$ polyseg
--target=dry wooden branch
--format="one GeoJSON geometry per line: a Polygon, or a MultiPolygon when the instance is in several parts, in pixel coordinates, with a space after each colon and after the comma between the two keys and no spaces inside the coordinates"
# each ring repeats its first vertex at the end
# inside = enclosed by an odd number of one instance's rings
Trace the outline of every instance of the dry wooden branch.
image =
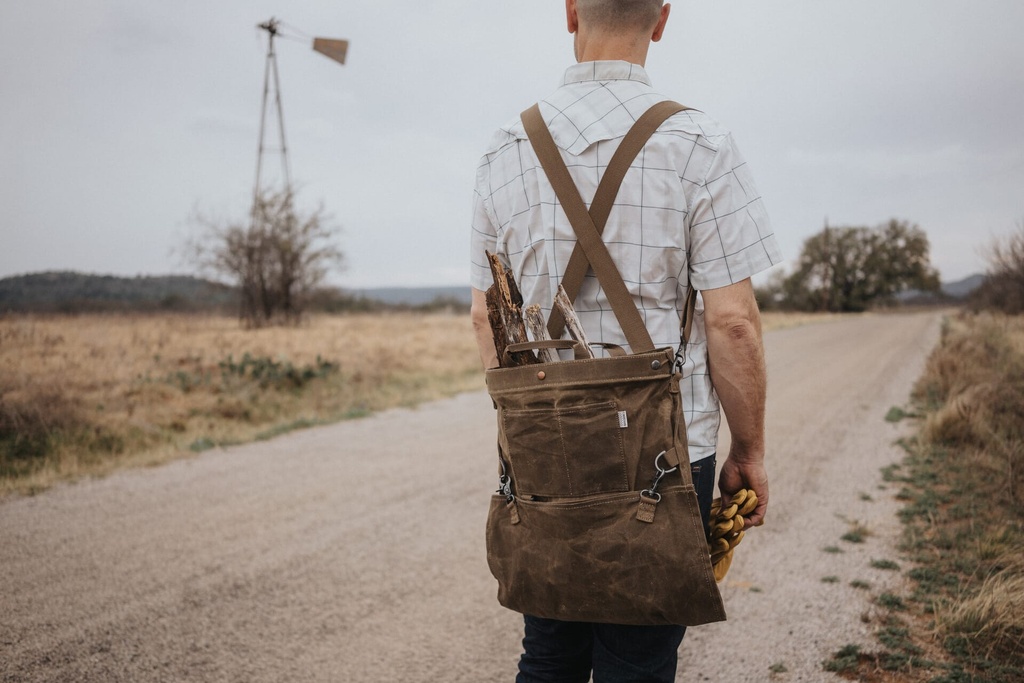
{"type": "MultiPolygon", "coordinates": [[[[526,308],[524,314],[525,322],[529,332],[532,334],[534,341],[550,340],[545,321],[541,312],[541,308],[539,304],[532,304],[526,308]]],[[[537,352],[542,362],[556,362],[560,360],[556,350],[554,349],[539,349],[537,352]]]]}
{"type": "Polygon", "coordinates": [[[491,328],[493,341],[498,360],[500,365],[507,346],[508,340],[501,314],[498,291],[496,286],[492,285],[485,293],[486,297],[486,305],[488,320],[491,328]]]}
{"type": "MultiPolygon", "coordinates": [[[[521,343],[529,341],[523,321],[521,307],[523,298],[511,272],[507,272],[496,255],[486,252],[494,281],[496,302],[501,322],[500,329],[496,329],[494,320],[491,320],[493,336],[502,334],[508,343],[521,343]]],[[[504,347],[498,357],[501,366],[521,366],[540,362],[532,350],[510,353],[506,362],[504,347]]]]}
{"type": "Polygon", "coordinates": [[[557,292],[554,298],[554,305],[559,309],[565,320],[565,326],[571,338],[577,342],[583,349],[583,357],[593,357],[593,353],[590,347],[584,331],[571,302],[563,287],[559,285],[557,292]]]}

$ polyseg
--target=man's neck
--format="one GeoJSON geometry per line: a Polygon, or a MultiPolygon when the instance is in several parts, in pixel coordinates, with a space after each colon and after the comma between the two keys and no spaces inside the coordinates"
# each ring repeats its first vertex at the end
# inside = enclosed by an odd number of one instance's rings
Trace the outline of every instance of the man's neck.
{"type": "Polygon", "coordinates": [[[627,38],[617,35],[581,35],[577,32],[574,44],[575,55],[578,62],[621,60],[644,66],[650,45],[649,41],[640,41],[627,38]]]}

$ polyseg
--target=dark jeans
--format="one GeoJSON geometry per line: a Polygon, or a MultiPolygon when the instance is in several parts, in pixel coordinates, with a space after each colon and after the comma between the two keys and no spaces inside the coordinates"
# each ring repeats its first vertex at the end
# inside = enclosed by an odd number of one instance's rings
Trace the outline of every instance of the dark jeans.
{"type": "MultiPolygon", "coordinates": [[[[559,621],[526,615],[525,619],[524,653],[521,657],[516,683],[587,683],[593,670],[593,683],[670,683],[674,682],[677,665],[677,652],[685,632],[684,626],[635,626],[559,621]]],[[[705,526],[707,527],[714,487],[715,455],[691,464],[692,476],[705,526]]]]}

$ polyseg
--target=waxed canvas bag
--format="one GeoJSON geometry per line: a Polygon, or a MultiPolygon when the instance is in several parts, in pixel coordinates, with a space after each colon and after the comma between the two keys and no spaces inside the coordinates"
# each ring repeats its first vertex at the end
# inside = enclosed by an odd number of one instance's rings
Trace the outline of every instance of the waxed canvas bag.
{"type": "MultiPolygon", "coordinates": [[[[561,620],[643,625],[666,624],[697,625],[726,619],[723,605],[712,571],[708,548],[690,471],[679,383],[672,348],[656,349],[600,235],[622,178],[639,150],[664,119],[686,107],[663,101],[644,114],[624,138],[605,173],[588,212],[535,105],[522,114],[531,143],[577,235],[577,244],[561,284],[574,299],[590,266],[597,275],[633,353],[627,355],[617,346],[610,356],[487,370],[487,387],[497,409],[501,486],[491,501],[487,523],[487,560],[498,585],[499,603],[524,614],[561,620]]],[[[564,321],[555,313],[548,323],[551,339],[560,339],[564,321]]],[[[542,345],[530,342],[508,347],[511,352],[542,345]]],[[[683,327],[692,321],[692,293],[683,327]]]]}

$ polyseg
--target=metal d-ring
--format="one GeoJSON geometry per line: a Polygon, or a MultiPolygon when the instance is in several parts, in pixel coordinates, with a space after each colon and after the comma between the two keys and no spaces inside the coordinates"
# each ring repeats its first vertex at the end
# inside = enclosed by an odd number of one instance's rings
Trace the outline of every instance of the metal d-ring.
{"type": "Polygon", "coordinates": [[[661,463],[667,451],[663,451],[655,457],[655,464],[656,472],[651,487],[642,491],[641,494],[643,494],[659,503],[661,499],[661,494],[657,492],[657,487],[664,476],[678,470],[678,465],[667,469],[664,468],[661,463]]]}
{"type": "Polygon", "coordinates": [[[666,474],[674,472],[678,470],[678,466],[671,467],[670,469],[665,469],[659,464],[664,457],[668,451],[663,451],[657,455],[655,461],[655,466],[658,471],[659,475],[659,479],[666,474]]]}

